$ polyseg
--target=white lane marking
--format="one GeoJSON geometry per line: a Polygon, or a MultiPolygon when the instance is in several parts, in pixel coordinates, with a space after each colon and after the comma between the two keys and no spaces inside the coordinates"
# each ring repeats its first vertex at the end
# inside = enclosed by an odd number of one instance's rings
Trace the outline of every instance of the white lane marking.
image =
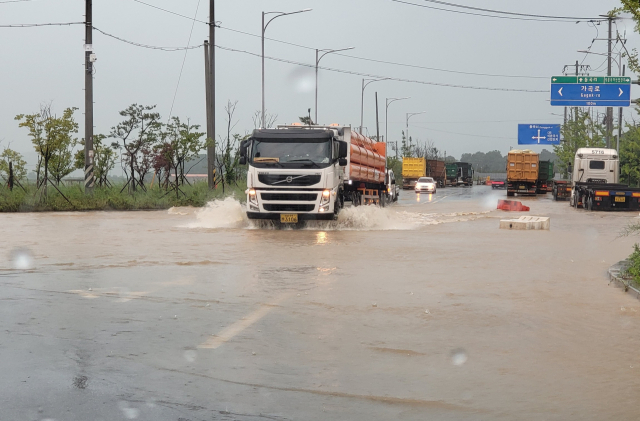
{"type": "Polygon", "coordinates": [[[290,294],[283,294],[274,302],[267,304],[263,304],[256,310],[229,326],[225,328],[218,334],[213,335],[197,347],[201,349],[216,349],[236,336],[268,314],[273,308],[278,307],[279,304],[292,295],[290,294]]]}

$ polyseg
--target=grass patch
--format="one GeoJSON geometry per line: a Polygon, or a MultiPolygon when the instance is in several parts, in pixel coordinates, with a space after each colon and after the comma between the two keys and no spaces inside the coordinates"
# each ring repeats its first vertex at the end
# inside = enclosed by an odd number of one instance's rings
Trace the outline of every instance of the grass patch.
{"type": "Polygon", "coordinates": [[[82,186],[59,186],[62,195],[54,187],[50,186],[46,198],[36,191],[35,185],[24,185],[26,192],[17,186],[11,191],[6,188],[0,187],[0,212],[22,212],[116,210],[159,210],[166,209],[176,206],[188,206],[201,207],[211,200],[234,196],[241,201],[246,201],[245,192],[246,184],[241,182],[233,186],[225,186],[224,193],[221,185],[214,190],[209,190],[206,182],[196,182],[191,185],[181,186],[182,194],[176,195],[175,191],[168,192],[157,187],[133,193],[125,191],[121,193],[122,185],[105,188],[96,187],[92,196],[85,195],[82,186]],[[67,201],[62,194],[69,200],[67,201]]]}

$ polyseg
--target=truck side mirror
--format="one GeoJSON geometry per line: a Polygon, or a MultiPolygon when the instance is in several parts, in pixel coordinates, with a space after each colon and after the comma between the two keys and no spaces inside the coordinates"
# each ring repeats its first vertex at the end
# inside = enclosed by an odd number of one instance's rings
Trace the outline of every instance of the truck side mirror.
{"type": "Polygon", "coordinates": [[[248,140],[242,140],[240,144],[239,153],[240,151],[240,157],[246,157],[247,148],[248,140]]]}
{"type": "Polygon", "coordinates": [[[338,162],[340,166],[345,167],[347,164],[347,159],[345,158],[339,158],[338,162]]]}
{"type": "Polygon", "coordinates": [[[239,165],[246,165],[247,161],[247,160],[246,156],[240,156],[239,161],[239,165]]]}
{"type": "Polygon", "coordinates": [[[338,157],[341,158],[347,158],[348,154],[348,143],[344,141],[339,141],[339,150],[338,157]]]}
{"type": "Polygon", "coordinates": [[[568,164],[567,168],[567,172],[570,173],[574,172],[573,171],[572,164],[568,164]]]}

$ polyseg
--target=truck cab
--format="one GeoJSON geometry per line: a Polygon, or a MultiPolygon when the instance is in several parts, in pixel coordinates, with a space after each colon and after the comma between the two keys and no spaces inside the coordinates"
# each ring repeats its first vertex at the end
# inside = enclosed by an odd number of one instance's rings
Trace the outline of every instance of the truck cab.
{"type": "Polygon", "coordinates": [[[300,221],[317,219],[326,220],[334,219],[343,204],[343,189],[344,168],[346,164],[347,144],[341,141],[339,130],[327,127],[283,127],[276,129],[258,129],[253,131],[252,136],[241,144],[241,163],[248,163],[247,184],[247,215],[249,219],[271,219],[286,223],[296,223],[300,221]]]}
{"type": "Polygon", "coordinates": [[[581,183],[615,184],[618,183],[619,171],[619,165],[618,154],[615,149],[597,148],[580,148],[576,153],[574,162],[572,180],[574,184],[581,183]]]}

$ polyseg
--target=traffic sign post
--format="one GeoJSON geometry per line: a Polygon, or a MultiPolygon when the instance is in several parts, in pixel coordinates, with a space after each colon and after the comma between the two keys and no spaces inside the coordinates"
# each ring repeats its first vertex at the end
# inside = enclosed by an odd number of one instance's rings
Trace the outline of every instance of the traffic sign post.
{"type": "Polygon", "coordinates": [[[610,107],[629,107],[631,100],[630,92],[631,88],[631,77],[617,77],[609,76],[603,77],[581,76],[555,76],[551,78],[551,106],[558,106],[583,107],[597,106],[610,107]]]}
{"type": "Polygon", "coordinates": [[[560,124],[518,124],[518,144],[524,144],[528,145],[532,144],[543,145],[560,145],[560,124]]]}

